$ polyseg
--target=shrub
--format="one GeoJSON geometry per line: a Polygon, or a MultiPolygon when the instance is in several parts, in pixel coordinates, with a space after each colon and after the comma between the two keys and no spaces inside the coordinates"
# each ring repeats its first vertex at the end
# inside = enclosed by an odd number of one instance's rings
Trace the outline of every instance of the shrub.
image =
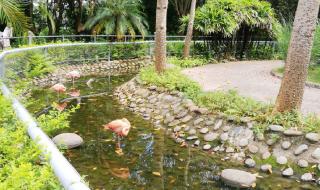
{"type": "MultiPolygon", "coordinates": [[[[289,24],[285,24],[283,25],[277,29],[276,34],[277,41],[278,43],[278,47],[280,55],[280,58],[285,59],[286,59],[290,41],[291,37],[292,27],[293,26],[289,24]]],[[[319,24],[316,28],[315,37],[313,43],[311,58],[311,62],[314,63],[318,63],[320,59],[320,26],[319,24]]]]}
{"type": "Polygon", "coordinates": [[[176,57],[170,57],[168,60],[168,62],[177,66],[184,67],[182,68],[194,67],[204,65],[208,63],[209,61],[205,59],[199,58],[192,58],[184,59],[176,57]]]}
{"type": "Polygon", "coordinates": [[[53,63],[44,55],[40,53],[33,52],[29,52],[25,57],[25,69],[24,71],[25,75],[27,78],[40,77],[49,73],[53,71],[54,69],[53,63]]]}
{"type": "Polygon", "coordinates": [[[47,160],[43,159],[40,159],[40,148],[27,136],[25,127],[19,122],[15,116],[9,103],[0,94],[0,119],[1,123],[0,130],[0,144],[1,142],[0,150],[1,154],[0,163],[1,167],[0,174],[0,189],[27,189],[31,190],[46,189],[62,189],[48,164],[47,160]]]}
{"type": "Polygon", "coordinates": [[[189,97],[191,98],[196,96],[201,90],[200,86],[195,82],[191,80],[180,72],[180,68],[177,67],[168,69],[162,74],[158,75],[155,70],[154,67],[145,67],[147,68],[143,68],[139,74],[139,78],[144,81],[148,84],[155,84],[158,86],[164,87],[169,89],[170,90],[177,90],[183,92],[189,97]]]}

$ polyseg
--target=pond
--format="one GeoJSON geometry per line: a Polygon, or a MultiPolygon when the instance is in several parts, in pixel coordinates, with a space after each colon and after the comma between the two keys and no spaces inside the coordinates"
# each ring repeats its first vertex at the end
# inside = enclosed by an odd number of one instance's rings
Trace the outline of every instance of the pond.
{"type": "MultiPolygon", "coordinates": [[[[89,183],[92,189],[107,190],[111,190],[115,189],[120,190],[128,189],[133,190],[171,189],[178,190],[193,189],[210,190],[215,189],[228,190],[233,188],[225,186],[219,179],[219,173],[222,169],[229,168],[237,168],[256,173],[260,170],[244,168],[241,164],[229,161],[222,161],[221,155],[201,151],[190,146],[186,147],[181,147],[170,138],[165,129],[154,128],[151,122],[147,121],[124,108],[112,97],[112,92],[115,87],[131,79],[131,75],[128,76],[112,76],[110,80],[106,77],[96,77],[90,88],[86,83],[91,77],[84,77],[75,83],[75,88],[80,89],[81,94],[85,95],[106,92],[104,96],[90,97],[81,99],[81,106],[70,118],[71,127],[59,132],[73,132],[79,134],[85,141],[84,145],[78,148],[66,151],[65,154],[71,163],[89,183]],[[121,145],[124,154],[121,156],[115,152],[116,138],[110,131],[104,131],[102,126],[110,121],[121,118],[127,118],[131,123],[133,127],[127,137],[121,140],[121,145]]],[[[292,189],[318,189],[314,186],[306,183],[299,183],[294,180],[281,177],[279,172],[275,171],[273,175],[259,174],[262,178],[258,179],[256,189],[266,190],[271,189],[275,190],[292,189]]],[[[39,111],[52,102],[56,96],[47,89],[34,90],[33,97],[38,101],[28,107],[35,112],[39,111]]],[[[67,84],[68,88],[73,84],[67,84]]]]}

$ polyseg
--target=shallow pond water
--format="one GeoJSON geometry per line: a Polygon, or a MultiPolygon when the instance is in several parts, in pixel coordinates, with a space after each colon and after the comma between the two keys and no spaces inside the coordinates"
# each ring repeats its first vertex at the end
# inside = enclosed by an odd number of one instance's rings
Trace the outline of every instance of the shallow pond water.
{"type": "MultiPolygon", "coordinates": [[[[74,132],[80,135],[85,141],[84,145],[76,149],[66,151],[65,154],[70,161],[79,172],[89,182],[92,189],[141,190],[157,189],[161,190],[166,189],[174,190],[195,189],[215,189],[228,190],[233,188],[225,186],[219,179],[219,172],[225,168],[235,168],[242,169],[254,173],[258,173],[259,169],[251,169],[243,168],[241,163],[240,165],[230,161],[222,161],[219,155],[208,153],[191,148],[181,147],[174,142],[166,133],[165,129],[159,129],[154,128],[151,122],[147,121],[142,118],[123,108],[112,97],[112,90],[117,86],[131,79],[133,76],[113,76],[110,84],[106,78],[97,78],[92,84],[92,88],[87,86],[86,82],[90,77],[82,78],[76,82],[74,87],[80,90],[81,94],[84,95],[104,92],[108,92],[106,96],[92,97],[82,99],[80,108],[70,117],[70,121],[71,127],[59,132],[74,132]],[[120,156],[115,152],[116,137],[109,131],[104,131],[102,126],[110,121],[125,117],[130,121],[133,127],[130,132],[127,138],[121,139],[121,145],[124,155],[120,156]]],[[[316,187],[310,184],[301,184],[295,181],[280,177],[278,174],[268,175],[260,174],[263,178],[258,180],[256,189],[266,190],[271,189],[275,190],[290,189],[316,189],[316,187]]],[[[29,109],[37,112],[56,99],[56,95],[47,89],[33,91],[33,97],[37,100],[35,104],[29,105],[29,109]]],[[[73,84],[68,84],[69,88],[73,84]]]]}

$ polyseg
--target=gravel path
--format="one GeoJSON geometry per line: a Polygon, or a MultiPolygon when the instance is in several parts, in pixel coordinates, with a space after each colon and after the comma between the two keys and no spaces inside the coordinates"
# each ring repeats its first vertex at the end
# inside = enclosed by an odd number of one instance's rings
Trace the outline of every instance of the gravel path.
{"type": "MultiPolygon", "coordinates": [[[[283,66],[283,61],[242,61],[240,62],[236,62],[217,64],[211,64],[194,68],[186,69],[182,72],[194,80],[200,83],[205,91],[225,90],[234,89],[241,95],[253,98],[257,100],[269,103],[274,103],[279,91],[281,80],[270,75],[270,70],[283,66]]],[[[303,114],[314,113],[320,116],[320,89],[306,87],[303,101],[302,110],[303,114]]]]}

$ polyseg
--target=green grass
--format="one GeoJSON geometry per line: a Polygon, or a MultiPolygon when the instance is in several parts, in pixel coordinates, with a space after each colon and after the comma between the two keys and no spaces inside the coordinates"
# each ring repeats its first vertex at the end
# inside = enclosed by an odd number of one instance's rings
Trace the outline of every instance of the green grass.
{"type": "Polygon", "coordinates": [[[148,85],[154,85],[172,90],[177,90],[184,93],[189,98],[199,106],[207,108],[214,113],[222,113],[227,116],[231,116],[240,122],[242,117],[248,117],[255,121],[254,129],[255,133],[263,133],[267,126],[271,124],[276,124],[284,126],[286,128],[296,127],[306,132],[313,131],[320,132],[320,118],[316,116],[312,115],[303,118],[300,113],[296,111],[281,113],[272,113],[273,105],[262,103],[246,97],[241,96],[235,91],[222,92],[224,91],[206,92],[202,91],[200,85],[183,74],[181,73],[181,69],[178,67],[168,69],[160,75],[157,74],[153,66],[142,69],[138,77],[148,85]]]}
{"type": "Polygon", "coordinates": [[[184,59],[180,57],[170,57],[168,60],[168,62],[172,64],[183,68],[187,68],[200,66],[204,65],[215,62],[202,58],[192,58],[184,59]]]}
{"type": "MultiPolygon", "coordinates": [[[[313,65],[309,67],[308,72],[308,79],[306,79],[310,82],[316,83],[320,84],[320,65],[313,65]]],[[[275,70],[275,71],[280,74],[283,74],[284,72],[284,67],[282,67],[275,70]]]]}
{"type": "Polygon", "coordinates": [[[46,189],[62,189],[57,179],[54,175],[48,162],[46,159],[41,159],[41,153],[39,147],[28,137],[25,126],[20,123],[16,117],[9,102],[0,95],[0,145],[1,143],[0,150],[1,154],[0,163],[1,167],[0,174],[0,189],[27,189],[31,190],[46,189]]]}

